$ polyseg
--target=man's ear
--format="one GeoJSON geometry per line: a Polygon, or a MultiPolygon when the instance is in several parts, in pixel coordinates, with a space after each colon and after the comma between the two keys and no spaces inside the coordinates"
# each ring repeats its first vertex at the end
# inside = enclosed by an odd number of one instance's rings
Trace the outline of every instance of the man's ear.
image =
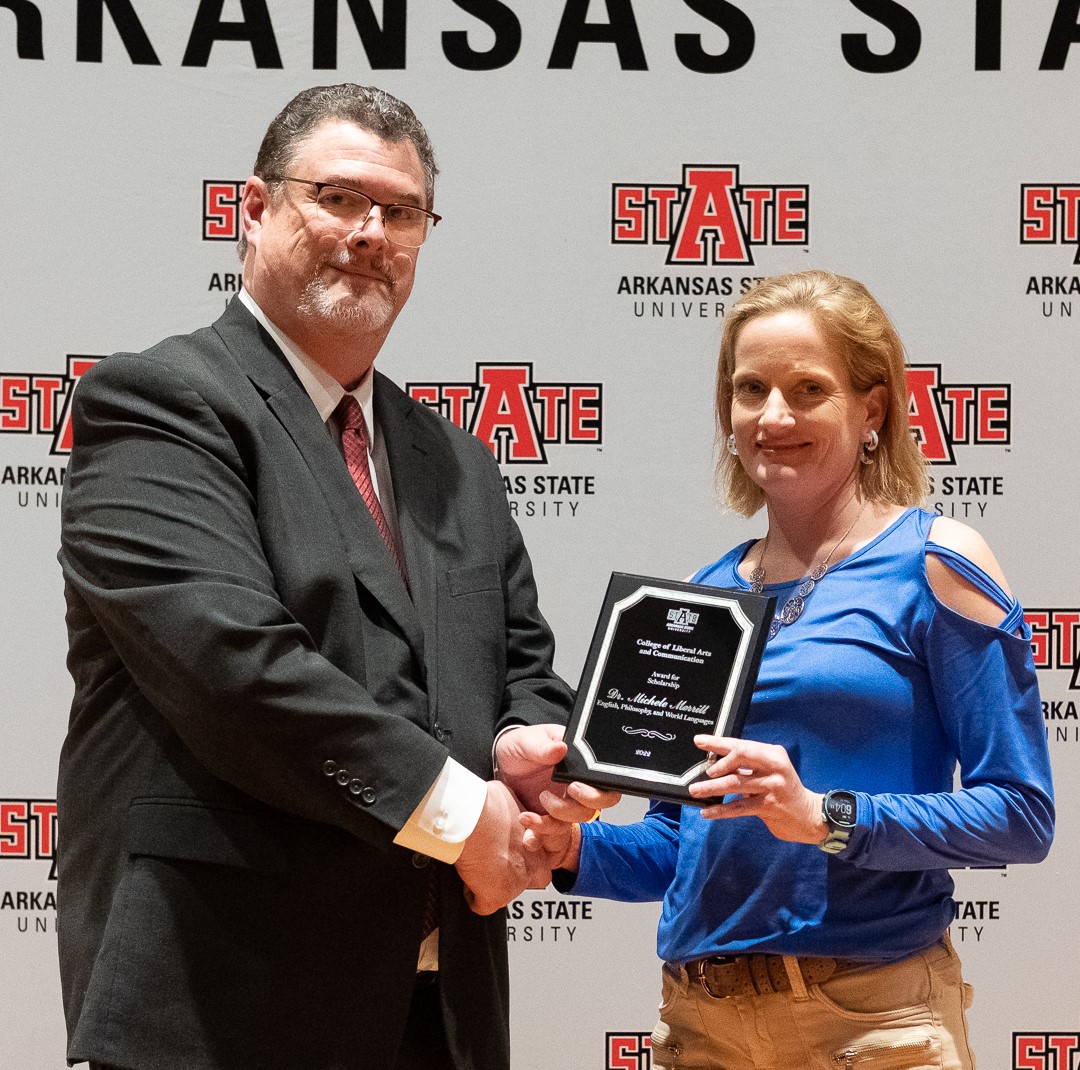
{"type": "Polygon", "coordinates": [[[249,245],[257,245],[258,232],[262,229],[264,213],[270,208],[269,190],[263,179],[253,176],[245,184],[241,197],[240,220],[243,233],[249,245]]]}

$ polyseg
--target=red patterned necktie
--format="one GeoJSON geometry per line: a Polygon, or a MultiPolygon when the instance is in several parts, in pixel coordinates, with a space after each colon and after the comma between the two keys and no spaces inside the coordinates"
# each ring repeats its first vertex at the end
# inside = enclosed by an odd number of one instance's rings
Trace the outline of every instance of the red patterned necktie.
{"type": "Polygon", "coordinates": [[[407,587],[408,579],[404,558],[392,534],[372,481],[369,464],[369,447],[366,425],[361,407],[352,395],[346,394],[337,407],[336,415],[341,431],[344,456],[350,473],[407,587]]]}
{"type": "MultiPolygon", "coordinates": [[[[335,414],[341,429],[343,450],[348,469],[384,540],[408,589],[408,578],[404,560],[391,532],[371,479],[366,425],[361,407],[352,395],[346,394],[339,404],[335,414]]],[[[422,923],[422,934],[424,939],[438,927],[438,888],[434,866],[430,866],[422,923]]]]}

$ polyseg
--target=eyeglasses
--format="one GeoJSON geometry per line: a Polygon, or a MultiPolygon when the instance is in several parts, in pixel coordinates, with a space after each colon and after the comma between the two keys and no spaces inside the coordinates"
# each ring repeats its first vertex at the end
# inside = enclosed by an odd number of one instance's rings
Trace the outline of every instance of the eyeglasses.
{"type": "Polygon", "coordinates": [[[381,208],[382,225],[388,240],[405,247],[416,248],[422,245],[435,225],[441,220],[441,216],[413,206],[381,202],[354,189],[333,184],[280,175],[265,177],[266,182],[283,181],[307,185],[316,188],[315,203],[320,217],[330,224],[348,231],[360,228],[365,224],[373,207],[381,208]]]}

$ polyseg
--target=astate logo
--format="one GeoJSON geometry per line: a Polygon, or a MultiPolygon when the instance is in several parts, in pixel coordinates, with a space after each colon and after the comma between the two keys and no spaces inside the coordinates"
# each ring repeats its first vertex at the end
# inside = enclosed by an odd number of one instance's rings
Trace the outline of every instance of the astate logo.
{"type": "Polygon", "coordinates": [[[742,184],[739,179],[739,165],[683,165],[683,178],[680,184],[613,184],[612,244],[667,245],[667,265],[734,265],[753,264],[752,246],[809,244],[809,185],[742,184]]]}
{"type": "Polygon", "coordinates": [[[651,1070],[651,1033],[616,1033],[610,1032],[605,1034],[605,1045],[606,1055],[605,1070],[651,1070]]]}
{"type": "Polygon", "coordinates": [[[1080,1070],[1080,1033],[1029,1033],[1013,1032],[1013,1070],[1080,1070]]]}
{"type": "Polygon", "coordinates": [[[1050,244],[1072,246],[1076,248],[1073,263],[1080,264],[1080,183],[1032,183],[1021,185],[1021,244],[1050,244]]]}
{"type": "Polygon", "coordinates": [[[684,607],[676,609],[669,609],[667,613],[667,620],[681,626],[693,626],[699,621],[700,614],[692,612],[684,607]]]}
{"type": "Polygon", "coordinates": [[[81,376],[102,357],[70,354],[66,357],[67,371],[65,375],[53,374],[7,372],[0,373],[0,434],[39,434],[50,435],[52,439],[50,454],[65,455],[71,452],[71,402],[74,390],[81,376]]]}
{"type": "Polygon", "coordinates": [[[943,384],[941,377],[941,364],[930,365],[911,365],[906,370],[909,399],[909,418],[912,429],[924,455],[931,464],[953,464],[955,460],[953,447],[957,445],[1009,445],[1011,440],[1011,384],[943,384]]]}
{"type": "Polygon", "coordinates": [[[1032,633],[1031,642],[1035,667],[1040,670],[1071,670],[1069,690],[1080,690],[1080,608],[1030,608],[1025,610],[1024,618],[1032,633]]]}
{"type": "Polygon", "coordinates": [[[55,799],[0,799],[0,860],[38,860],[51,862],[50,879],[55,879],[55,863],[57,804],[55,799]]]}
{"type": "Polygon", "coordinates": [[[241,229],[240,224],[240,200],[246,181],[237,181],[205,180],[203,184],[202,211],[202,241],[239,241],[241,229]]]}
{"type": "Polygon", "coordinates": [[[545,446],[552,444],[583,444],[600,445],[602,441],[602,383],[539,383],[533,381],[533,365],[529,363],[477,363],[475,381],[460,383],[405,383],[405,389],[409,396],[441,414],[488,445],[500,463],[546,463],[545,446]]]}

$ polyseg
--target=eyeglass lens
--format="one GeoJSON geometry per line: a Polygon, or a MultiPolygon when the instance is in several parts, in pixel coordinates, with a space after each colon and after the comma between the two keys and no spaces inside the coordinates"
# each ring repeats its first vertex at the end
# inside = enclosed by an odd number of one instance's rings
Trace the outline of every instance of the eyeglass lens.
{"type": "MultiPolygon", "coordinates": [[[[372,208],[372,201],[364,194],[341,187],[327,186],[320,190],[317,199],[318,210],[330,220],[346,228],[361,227],[372,208]]],[[[381,208],[383,229],[389,239],[405,246],[419,246],[424,242],[429,230],[430,216],[419,210],[403,205],[390,205],[381,208]]]]}

